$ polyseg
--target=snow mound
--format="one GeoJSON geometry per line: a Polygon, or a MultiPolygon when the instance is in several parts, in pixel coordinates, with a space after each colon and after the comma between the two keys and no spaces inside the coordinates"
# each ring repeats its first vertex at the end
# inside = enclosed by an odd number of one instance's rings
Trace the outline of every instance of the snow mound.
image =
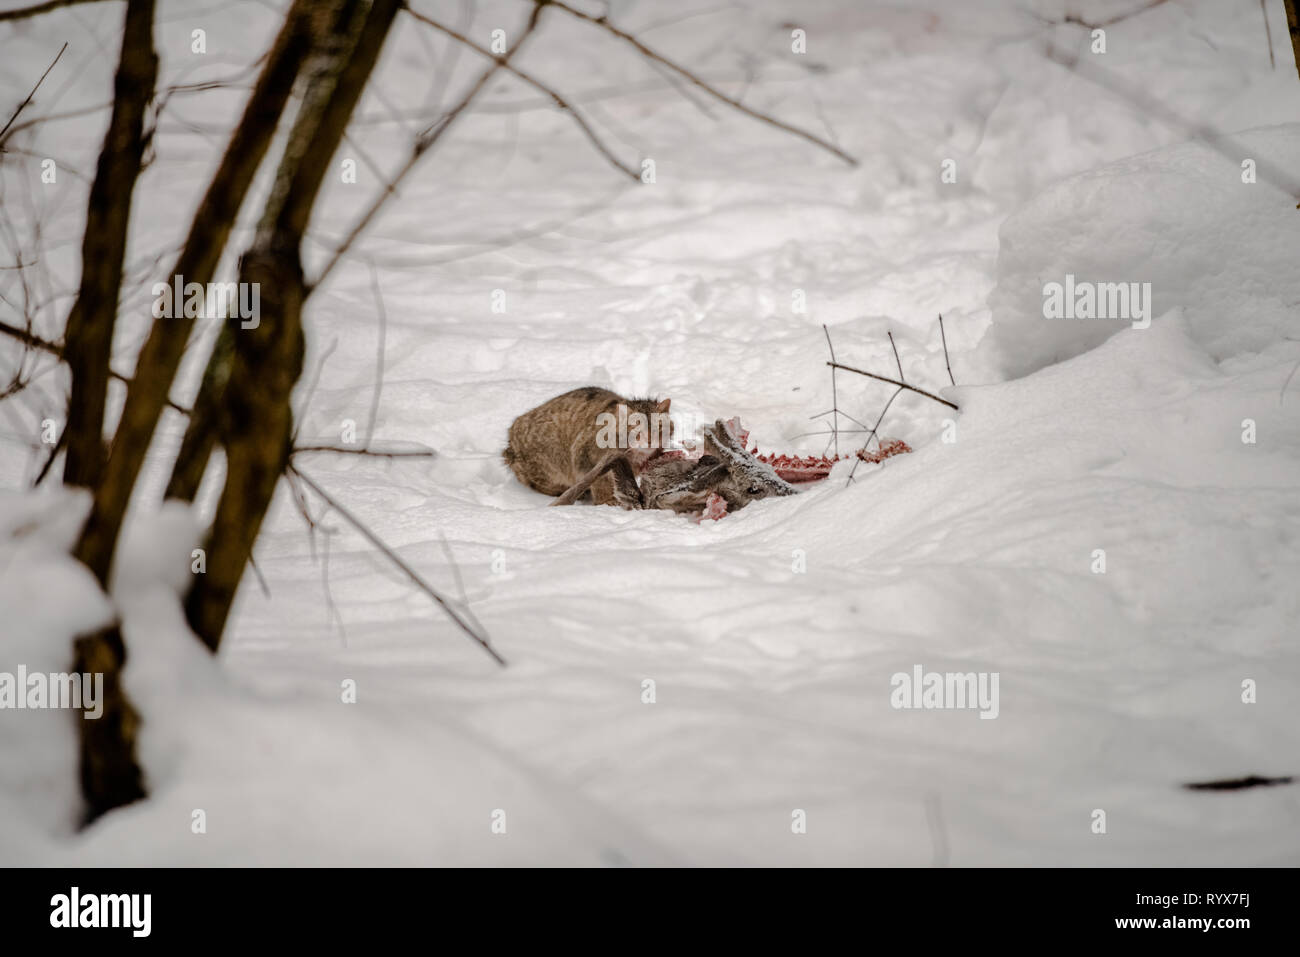
{"type": "Polygon", "coordinates": [[[1074,283],[1150,283],[1151,317],[1181,307],[1193,339],[1216,359],[1257,352],[1284,336],[1300,336],[1300,318],[1293,306],[1300,298],[1300,275],[1292,266],[1300,225],[1294,198],[1264,178],[1270,167],[1289,173],[1300,169],[1300,123],[1243,133],[1217,144],[1237,162],[1207,144],[1191,143],[1138,155],[1065,180],[1048,189],[1006,220],[1000,230],[996,285],[989,299],[993,321],[979,348],[1009,376],[1017,377],[1090,350],[1131,323],[1122,319],[1044,319],[1045,285],[1074,277],[1074,283]],[[1249,183],[1242,162],[1255,161],[1257,182],[1249,183]]]}

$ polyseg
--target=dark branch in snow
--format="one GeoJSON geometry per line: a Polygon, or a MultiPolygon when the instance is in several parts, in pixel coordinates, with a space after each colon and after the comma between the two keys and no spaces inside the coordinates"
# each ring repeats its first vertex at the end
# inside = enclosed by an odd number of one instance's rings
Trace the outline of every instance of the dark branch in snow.
{"type": "Polygon", "coordinates": [[[892,331],[887,331],[887,335],[889,339],[896,361],[900,381],[904,380],[905,378],[901,364],[901,359],[898,352],[897,347],[892,335],[892,331]]]}
{"type": "Polygon", "coordinates": [[[835,358],[832,341],[827,326],[823,323],[823,329],[831,356],[832,372],[831,376],[833,405],[831,410],[832,416],[832,432],[835,454],[837,458],[839,454],[838,443],[838,417],[839,413],[838,404],[835,358]]]}
{"type": "Polygon", "coordinates": [[[1292,784],[1295,779],[1291,776],[1268,777],[1257,775],[1250,775],[1242,778],[1185,783],[1183,787],[1188,790],[1209,791],[1241,790],[1257,787],[1266,787],[1292,784]]]}
{"type": "Polygon", "coordinates": [[[944,352],[945,362],[948,373],[950,377],[950,383],[955,387],[955,379],[952,372],[951,367],[948,349],[946,342],[946,334],[944,330],[943,318],[940,313],[938,318],[941,334],[941,339],[944,352]]]}
{"type": "Polygon", "coordinates": [[[315,445],[311,446],[295,446],[292,454],[323,452],[393,459],[398,458],[432,458],[437,456],[436,450],[428,449],[400,450],[389,450],[329,445],[315,445]]]}
{"type": "Polygon", "coordinates": [[[842,364],[832,362],[828,362],[827,365],[862,375],[906,389],[931,399],[955,410],[959,410],[959,406],[934,394],[901,381],[842,364]]]}
{"type": "MultiPolygon", "coordinates": [[[[875,438],[879,446],[879,439],[878,430],[885,415],[903,389],[900,385],[895,391],[882,409],[863,446],[861,451],[865,451],[869,446],[871,439],[875,438]]],[[[852,483],[858,466],[863,460],[860,454],[856,458],[847,478],[846,485],[852,483]]]]}

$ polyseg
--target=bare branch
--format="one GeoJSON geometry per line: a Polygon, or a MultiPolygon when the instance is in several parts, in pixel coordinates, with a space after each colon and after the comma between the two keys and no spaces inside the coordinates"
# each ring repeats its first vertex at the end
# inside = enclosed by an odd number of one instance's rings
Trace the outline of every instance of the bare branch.
{"type": "Polygon", "coordinates": [[[158,61],[153,42],[154,0],[130,0],[127,7],[120,58],[115,77],[115,99],[89,198],[82,248],[82,272],[77,296],[66,324],[64,356],[71,374],[71,391],[67,414],[67,450],[64,466],[64,482],[71,485],[92,488],[98,484],[105,465],[104,427],[109,363],[122,279],[132,198],[150,136],[144,130],[145,111],[155,92],[158,61]]]}
{"type": "Polygon", "coordinates": [[[39,349],[61,358],[63,353],[62,346],[44,339],[29,331],[0,320],[0,332],[13,338],[32,348],[39,349]]]}
{"type": "Polygon", "coordinates": [[[387,318],[377,272],[372,261],[370,267],[372,291],[374,295],[379,328],[377,340],[376,373],[376,380],[366,429],[364,445],[368,447],[371,442],[378,414],[383,384],[385,362],[387,318]]]}
{"type": "Polygon", "coordinates": [[[1294,61],[1298,71],[1300,71],[1300,14],[1297,10],[1296,0],[1285,0],[1285,7],[1289,33],[1293,50],[1294,61]]]}
{"type": "MultiPolygon", "coordinates": [[[[294,0],[220,163],[193,218],[185,245],[171,273],[203,285],[211,280],[242,202],[267,150],[308,48],[307,25],[310,4],[305,0],[294,0]]],[[[162,408],[194,326],[194,318],[179,317],[155,321],[140,351],[104,473],[89,515],[74,552],[103,582],[107,581],[120,527],[162,408]]]]}
{"type": "Polygon", "coordinates": [[[944,353],[945,361],[948,373],[950,377],[950,383],[955,387],[955,379],[953,376],[950,363],[948,349],[946,342],[946,334],[944,330],[943,317],[939,314],[938,319],[941,332],[941,337],[944,353]]]}
{"type": "MultiPolygon", "coordinates": [[[[871,439],[875,438],[879,445],[879,439],[878,430],[885,415],[895,400],[904,389],[900,386],[895,391],[882,409],[864,444],[859,452],[865,451],[869,446],[871,439]]],[[[854,463],[847,478],[846,486],[852,483],[857,467],[863,460],[859,453],[855,458],[854,463]]]]}
{"type": "Polygon", "coordinates": [[[779,120],[767,114],[749,107],[738,100],[723,93],[692,72],[668,59],[645,45],[634,36],[616,27],[603,16],[597,17],[574,8],[559,0],[534,0],[549,6],[554,6],[577,18],[596,25],[634,47],[644,56],[653,61],[662,64],[708,94],[750,117],[808,141],[837,157],[852,167],[859,165],[857,159],[834,144],[805,130],[779,120]]]}
{"type": "Polygon", "coordinates": [[[454,606],[397,555],[395,551],[309,477],[290,463],[288,469],[406,575],[414,584],[434,600],[463,632],[483,648],[498,664],[505,666],[507,662],[490,644],[487,638],[476,631],[454,606]]]}
{"type": "Polygon", "coordinates": [[[1267,4],[1266,0],[1260,0],[1260,9],[1266,32],[1266,39],[1270,61],[1270,69],[1276,70],[1276,64],[1271,35],[1271,28],[1268,17],[1267,4]]]}
{"type": "Polygon", "coordinates": [[[959,410],[959,406],[945,399],[901,381],[882,376],[853,367],[828,361],[827,365],[855,373],[903,388],[931,399],[955,410],[959,410]]]}
{"type": "Polygon", "coordinates": [[[64,447],[66,439],[66,428],[60,432],[57,440],[50,450],[45,462],[32,483],[32,488],[38,487],[43,481],[57,458],[59,453],[64,447]]]}
{"type": "Polygon", "coordinates": [[[24,100],[20,103],[3,128],[0,128],[0,151],[3,151],[3,144],[5,140],[5,136],[22,110],[29,105],[44,80],[52,70],[68,47],[69,43],[65,42],[53,60],[24,100]]]}
{"type": "Polygon", "coordinates": [[[98,0],[46,0],[46,2],[38,3],[28,7],[7,11],[0,11],[0,22],[27,18],[47,13],[60,8],[92,2],[98,2],[98,0]]]}
{"type": "Polygon", "coordinates": [[[301,242],[322,184],[354,110],[375,67],[399,8],[399,0],[375,0],[368,4],[339,0],[312,9],[322,15],[305,72],[306,92],[289,134],[252,243],[241,259],[239,280],[272,292],[262,297],[260,323],[235,339],[230,376],[221,406],[217,432],[225,448],[228,467],[212,524],[205,539],[208,558],[207,574],[195,577],[185,598],[186,617],[195,633],[208,648],[216,653],[240,582],[279,479],[289,465],[293,432],[291,392],[303,369],[305,344],[301,313],[306,294],[301,258],[301,242]]]}
{"type": "Polygon", "coordinates": [[[439,535],[441,544],[455,583],[463,612],[468,619],[482,632],[487,632],[470,607],[469,601],[457,563],[452,552],[451,547],[444,532],[440,528],[439,535]]]}
{"type": "Polygon", "coordinates": [[[1063,18],[1062,22],[1080,25],[1090,29],[1097,29],[1112,26],[1130,18],[1135,17],[1149,10],[1166,2],[1166,0],[1147,0],[1143,4],[1125,13],[1120,13],[1099,21],[1091,21],[1075,14],[1068,14],[1063,18]]]}
{"type": "MultiPolygon", "coordinates": [[[[319,275],[309,286],[309,294],[325,279],[390,198],[396,194],[396,187],[407,176],[420,160],[472,102],[501,69],[514,70],[508,65],[510,60],[537,26],[541,8],[536,7],[515,43],[503,56],[497,57],[488,50],[478,49],[493,60],[495,64],[482,74],[458,102],[436,123],[427,128],[416,138],[406,162],[391,181],[385,183],[384,190],[334,251],[319,275]]],[[[468,45],[474,46],[473,42],[413,11],[403,3],[403,9],[419,20],[437,28],[468,45]]]]}
{"type": "Polygon", "coordinates": [[[292,451],[293,455],[304,453],[324,453],[347,454],[362,456],[392,459],[401,458],[437,458],[437,451],[432,449],[395,450],[372,449],[368,447],[358,448],[330,445],[312,445],[310,446],[295,446],[292,451]]]}
{"type": "MultiPolygon", "coordinates": [[[[839,454],[838,443],[838,401],[837,392],[836,369],[832,366],[832,393],[833,397],[832,418],[832,432],[835,454],[838,459],[839,454]]],[[[823,323],[823,329],[831,356],[831,362],[836,362],[832,343],[827,326],[823,323]]]]}
{"type": "MultiPolygon", "coordinates": [[[[35,348],[62,359],[64,350],[61,345],[42,338],[30,332],[0,320],[0,334],[4,334],[16,339],[28,346],[35,348]]],[[[183,415],[189,416],[192,412],[168,398],[165,402],[166,406],[183,415]]],[[[127,386],[131,385],[132,380],[128,377],[110,369],[108,373],[109,377],[127,386]]]]}
{"type": "Polygon", "coordinates": [[[639,171],[622,163],[599,138],[575,106],[558,92],[533,76],[507,62],[505,56],[498,56],[465,35],[417,11],[405,4],[404,9],[415,19],[439,31],[463,44],[475,52],[498,63],[501,67],[522,81],[545,95],[559,108],[568,113],[597,150],[621,173],[639,182],[640,178],[639,171]]]}

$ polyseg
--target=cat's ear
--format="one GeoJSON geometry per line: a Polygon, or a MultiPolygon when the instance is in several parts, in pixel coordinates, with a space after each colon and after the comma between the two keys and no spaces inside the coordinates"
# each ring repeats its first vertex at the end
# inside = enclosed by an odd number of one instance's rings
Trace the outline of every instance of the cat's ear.
{"type": "Polygon", "coordinates": [[[665,398],[658,403],[655,407],[655,411],[658,413],[669,413],[671,398],[665,398]]]}

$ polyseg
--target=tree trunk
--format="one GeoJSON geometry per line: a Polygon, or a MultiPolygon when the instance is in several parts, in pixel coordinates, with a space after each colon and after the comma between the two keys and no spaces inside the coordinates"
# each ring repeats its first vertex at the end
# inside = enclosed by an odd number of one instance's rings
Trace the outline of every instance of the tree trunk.
{"type": "Polygon", "coordinates": [[[132,197],[145,148],[144,117],[155,88],[158,62],[152,39],[154,0],[130,0],[127,8],[111,118],[90,195],[82,247],[82,270],[79,292],[66,324],[64,356],[71,373],[71,390],[66,428],[65,484],[91,488],[97,484],[104,464],[104,416],[113,332],[126,247],[132,197]]]}
{"type": "MultiPolygon", "coordinates": [[[[93,482],[92,470],[82,467],[93,462],[98,475],[91,514],[73,551],[106,588],[114,549],[130,495],[194,320],[157,319],[141,354],[107,463],[102,463],[103,388],[87,397],[89,381],[69,355],[74,384],[69,431],[85,443],[75,463],[70,451],[67,482],[93,482]],[[74,430],[71,418],[82,411],[83,421],[74,430]]],[[[295,0],[239,125],[193,221],[188,239],[174,270],[188,281],[209,282],[213,274],[243,197],[267,149],[306,52],[305,0],[295,0]]],[[[86,803],[85,824],[112,809],[145,797],[143,775],[135,754],[139,716],[126,695],[121,674],[127,651],[117,626],[77,638],[72,671],[104,674],[104,715],[98,720],[79,720],[81,790],[86,803]]],[[[99,361],[105,377],[121,267],[120,254],[111,272],[115,278],[111,295],[86,298],[86,285],[69,321],[68,348],[99,361]]],[[[95,194],[93,190],[85,243],[86,270],[105,271],[90,253],[109,231],[94,220],[95,194]]],[[[132,0],[128,13],[123,50],[137,49],[141,43],[136,0],[132,0]]],[[[124,92],[120,77],[111,130],[115,127],[124,92]]],[[[130,202],[119,202],[124,237],[130,202]]],[[[105,162],[103,156],[95,187],[99,189],[105,162]]],[[[115,141],[111,131],[104,153],[108,154],[115,141]]],[[[139,154],[131,155],[133,171],[139,165],[139,154]]],[[[120,158],[110,155],[109,168],[115,168],[120,158]]]]}
{"type": "Polygon", "coordinates": [[[166,499],[192,503],[196,495],[215,445],[217,417],[229,379],[234,349],[234,327],[228,323],[223,325],[208,362],[164,496],[166,499]]]}
{"type": "MultiPolygon", "coordinates": [[[[62,438],[66,441],[64,484],[92,488],[99,482],[104,464],[103,428],[112,341],[131,211],[131,200],[145,149],[144,117],[155,88],[158,62],[152,41],[154,0],[130,0],[127,8],[111,118],[91,191],[82,248],[82,272],[79,292],[67,322],[63,354],[69,366],[72,382],[67,424],[62,438]]],[[[78,717],[80,779],[87,823],[112,808],[144,797],[143,779],[134,754],[138,717],[122,686],[121,673],[126,651],[116,626],[75,639],[72,673],[103,674],[103,713],[97,721],[78,717]]]]}
{"type": "Polygon", "coordinates": [[[140,720],[122,685],[122,669],[126,660],[126,651],[119,628],[115,626],[80,637],[75,641],[72,674],[103,674],[103,712],[98,719],[87,720],[78,713],[76,717],[80,741],[79,762],[81,789],[86,806],[82,824],[88,824],[108,811],[145,797],[143,777],[135,756],[136,738],[140,720]]]}
{"type": "Polygon", "coordinates": [[[215,653],[242,574],[271,497],[288,460],[292,429],[289,397],[303,367],[304,344],[300,319],[304,290],[302,271],[296,251],[270,252],[251,251],[244,257],[239,280],[262,284],[261,315],[257,329],[239,331],[229,386],[216,418],[226,446],[226,478],[214,523],[204,544],[207,556],[205,573],[197,575],[186,598],[185,611],[191,627],[208,648],[215,653]]]}
{"type": "Polygon", "coordinates": [[[219,437],[226,450],[227,478],[206,543],[206,573],[196,576],[186,600],[186,615],[193,630],[208,647],[216,652],[236,593],[277,483],[288,462],[292,432],[291,391],[301,372],[304,350],[301,313],[305,292],[300,255],[302,237],[324,177],[402,1],[376,0],[370,5],[344,0],[331,32],[313,56],[311,80],[292,130],[253,247],[243,258],[241,281],[262,283],[262,310],[255,329],[230,329],[234,344],[228,384],[218,415],[219,437]]]}
{"type": "MultiPolygon", "coordinates": [[[[188,282],[210,283],[243,199],[268,148],[309,47],[310,0],[294,1],[220,164],[195,215],[185,245],[172,272],[188,282]]],[[[195,321],[182,315],[156,320],[140,353],[102,479],[96,490],[91,512],[73,553],[92,570],[101,583],[107,584],[118,535],[137,478],[195,321]]]]}
{"type": "Polygon", "coordinates": [[[1296,0],[1285,0],[1285,7],[1290,37],[1293,50],[1293,59],[1300,76],[1300,16],[1297,12],[1296,0]]]}

